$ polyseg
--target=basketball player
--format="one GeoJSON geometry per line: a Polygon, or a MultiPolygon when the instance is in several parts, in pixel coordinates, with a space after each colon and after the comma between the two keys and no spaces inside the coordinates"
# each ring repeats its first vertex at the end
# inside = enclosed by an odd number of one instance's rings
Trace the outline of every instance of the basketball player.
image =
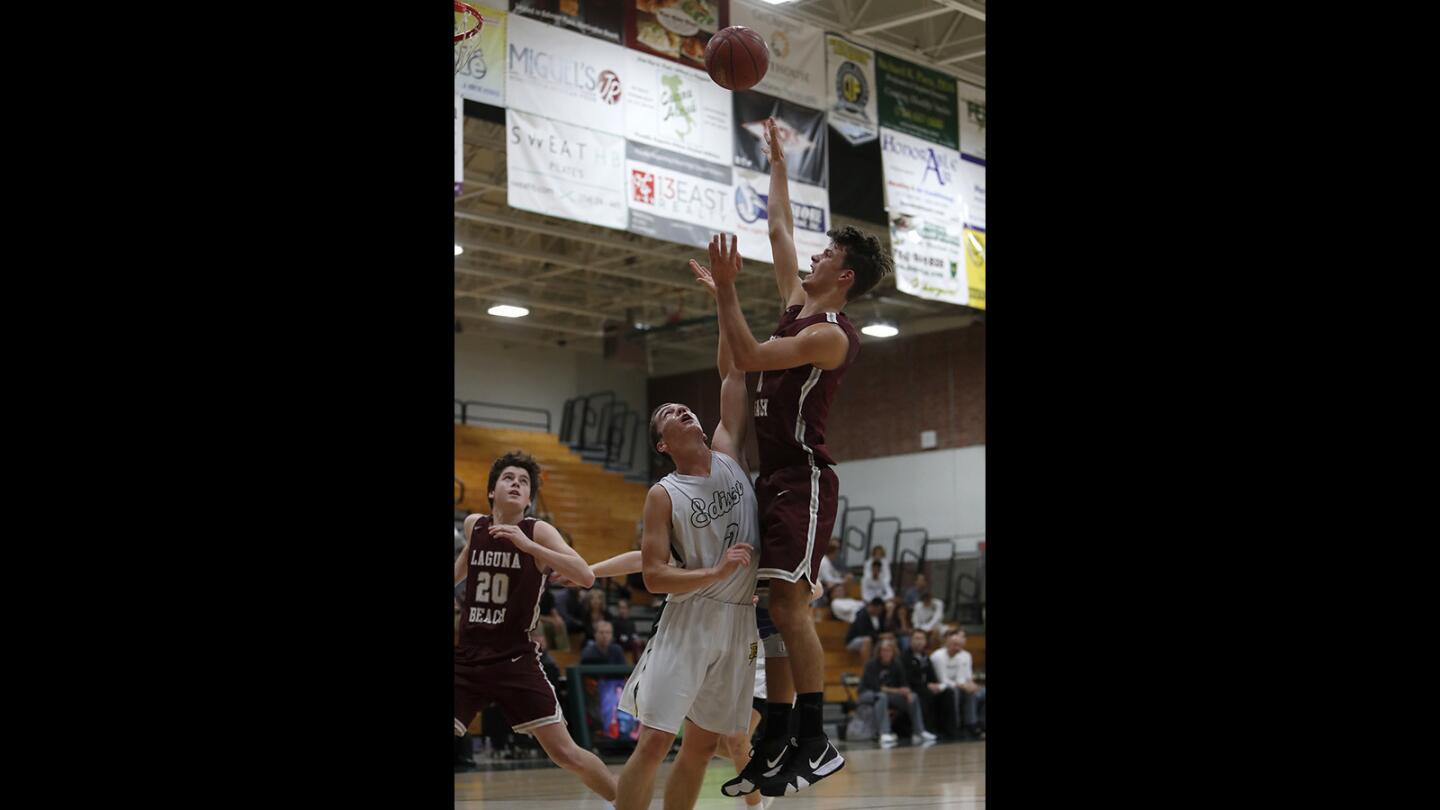
{"type": "Polygon", "coordinates": [[[689,810],[697,800],[703,776],[721,738],[746,731],[751,701],[757,645],[754,599],[756,581],[758,525],[755,496],[742,456],[748,406],[744,374],[734,369],[722,343],[716,355],[722,375],[720,420],[709,447],[701,424],[690,409],[678,403],[664,403],[653,412],[650,423],[652,446],[671,457],[676,469],[649,490],[644,509],[641,568],[648,591],[669,594],[654,633],[623,690],[620,707],[642,723],[635,748],[619,776],[617,809],[641,810],[650,804],[656,774],[683,723],[684,737],[663,792],[665,810],[689,810]]]}
{"type": "Polygon", "coordinates": [[[464,582],[459,641],[454,660],[454,732],[462,736],[476,713],[495,701],[514,731],[533,735],[554,763],[576,774],[587,787],[610,802],[617,795],[617,777],[592,753],[579,748],[568,734],[557,697],[541,666],[539,646],[528,636],[538,622],[540,599],[547,571],[552,570],[588,588],[594,581],[588,564],[566,544],[553,526],[523,514],[539,487],[539,467],[532,457],[517,450],[494,461],[488,479],[492,515],[470,515],[465,522],[466,547],[455,563],[455,582],[464,582]]]}
{"type": "Polygon", "coordinates": [[[830,245],[811,259],[811,273],[801,281],[796,262],[785,159],[773,118],[767,124],[771,180],[767,212],[775,275],[784,310],[778,326],[766,344],[755,341],[741,311],[735,287],[742,263],[733,238],[715,237],[709,248],[722,339],[738,369],[761,372],[753,408],[761,468],[756,487],[761,514],[761,554],[759,577],[768,581],[769,611],[789,656],[772,658],[767,646],[768,701],[765,735],[742,774],[721,787],[726,796],[742,795],[758,789],[764,796],[781,796],[801,790],[843,768],[844,761],[822,729],[824,655],[807,605],[835,519],[839,483],[824,438],[828,410],[844,374],[859,354],[859,335],[842,310],[846,303],[869,292],[893,265],[877,238],[850,227],[829,231],[830,245]],[[788,738],[789,689],[795,690],[798,736],[788,738]]]}

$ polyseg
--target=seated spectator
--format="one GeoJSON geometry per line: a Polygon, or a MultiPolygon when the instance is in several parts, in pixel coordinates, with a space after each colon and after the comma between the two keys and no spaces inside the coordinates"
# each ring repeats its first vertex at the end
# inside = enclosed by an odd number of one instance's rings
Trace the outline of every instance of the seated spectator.
{"type": "Polygon", "coordinates": [[[832,539],[829,544],[826,556],[822,558],[819,571],[819,579],[827,594],[834,586],[848,583],[854,580],[854,575],[842,568],[838,562],[840,547],[838,540],[832,539]]]}
{"type": "MultiPolygon", "coordinates": [[[[959,691],[953,687],[941,684],[928,651],[928,636],[924,631],[917,629],[910,634],[910,649],[902,659],[910,679],[911,689],[919,695],[926,721],[926,727],[942,733],[945,729],[940,717],[959,718],[959,691]]],[[[957,725],[953,730],[958,735],[959,729],[957,725]]]]}
{"type": "Polygon", "coordinates": [[[546,641],[547,649],[570,650],[570,642],[565,622],[557,608],[557,600],[549,588],[541,590],[539,622],[536,632],[542,631],[546,641]]]}
{"type": "Polygon", "coordinates": [[[604,591],[597,587],[588,591],[588,604],[585,612],[584,629],[586,640],[593,640],[595,636],[595,629],[598,623],[603,622],[609,623],[613,626],[614,615],[606,608],[604,591]]]}
{"type": "Polygon", "coordinates": [[[854,621],[856,617],[861,611],[865,604],[862,600],[850,598],[846,595],[845,585],[836,585],[829,588],[828,598],[832,614],[838,619],[848,624],[854,621]]]}
{"type": "Polygon", "coordinates": [[[566,633],[585,632],[586,598],[577,587],[566,587],[563,591],[556,595],[556,607],[565,624],[566,633]]]}
{"type": "Polygon", "coordinates": [[[891,731],[889,708],[909,711],[913,744],[936,741],[937,737],[926,730],[918,694],[910,688],[910,679],[897,655],[896,645],[887,639],[879,645],[876,658],[867,663],[861,681],[859,700],[861,705],[872,705],[881,747],[893,747],[897,742],[897,737],[891,731]]]}
{"type": "Polygon", "coordinates": [[[954,629],[940,622],[944,611],[944,602],[934,598],[928,590],[922,594],[922,598],[917,602],[912,615],[914,628],[925,631],[930,638],[937,640],[947,635],[949,630],[954,629]]]}
{"type": "Polygon", "coordinates": [[[868,565],[868,569],[865,575],[861,580],[861,598],[868,603],[872,600],[878,598],[884,603],[887,618],[892,617],[896,601],[895,594],[883,566],[882,562],[878,560],[872,560],[868,565]]]}
{"type": "Polygon", "coordinates": [[[957,728],[963,728],[968,735],[977,739],[985,739],[985,722],[984,717],[985,687],[977,685],[973,679],[971,654],[964,649],[965,635],[964,630],[956,630],[946,637],[946,646],[932,654],[931,660],[942,685],[955,688],[960,694],[960,701],[963,705],[963,726],[958,708],[955,718],[957,728]]]}
{"type": "Polygon", "coordinates": [[[580,664],[603,664],[628,665],[621,646],[614,642],[613,627],[610,622],[602,620],[595,625],[595,638],[587,642],[581,652],[580,664]]]}
{"type": "Polygon", "coordinates": [[[883,546],[876,545],[872,547],[870,560],[866,564],[866,571],[875,562],[880,562],[882,567],[881,576],[886,583],[892,583],[891,571],[889,562],[886,558],[886,552],[883,546]]]}
{"type": "Polygon", "coordinates": [[[643,650],[644,642],[638,637],[634,620],[629,617],[629,603],[627,599],[622,599],[617,602],[616,614],[612,622],[617,643],[631,656],[632,663],[637,660],[643,650]]]}
{"type": "Polygon", "coordinates": [[[866,606],[866,610],[858,613],[847,632],[846,639],[846,650],[860,652],[863,660],[870,660],[872,651],[879,635],[887,630],[884,614],[884,601],[876,597],[866,606]]]}
{"type": "Polygon", "coordinates": [[[929,589],[929,584],[927,575],[922,572],[917,574],[914,584],[904,592],[902,602],[913,611],[914,606],[920,599],[922,594],[929,589]]]}
{"type": "Polygon", "coordinates": [[[891,627],[897,639],[898,645],[902,654],[908,651],[910,643],[911,634],[914,628],[912,624],[911,612],[902,602],[895,605],[891,627]]]}

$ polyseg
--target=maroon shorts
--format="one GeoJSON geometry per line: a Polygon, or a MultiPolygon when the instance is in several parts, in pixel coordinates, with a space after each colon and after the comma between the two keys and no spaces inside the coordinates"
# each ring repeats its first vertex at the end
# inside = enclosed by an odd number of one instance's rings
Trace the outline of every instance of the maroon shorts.
{"type": "Polygon", "coordinates": [[[512,659],[481,665],[464,663],[462,651],[457,649],[454,670],[454,704],[455,736],[463,735],[476,714],[493,702],[497,702],[505,719],[515,732],[530,733],[534,728],[565,721],[553,687],[548,681],[540,664],[538,651],[525,652],[512,659]]]}
{"type": "Polygon", "coordinates": [[[758,577],[796,582],[805,576],[812,584],[817,581],[820,562],[827,550],[835,522],[838,498],[838,477],[829,467],[807,467],[787,467],[759,477],[756,482],[757,501],[760,514],[761,548],[758,577]]]}

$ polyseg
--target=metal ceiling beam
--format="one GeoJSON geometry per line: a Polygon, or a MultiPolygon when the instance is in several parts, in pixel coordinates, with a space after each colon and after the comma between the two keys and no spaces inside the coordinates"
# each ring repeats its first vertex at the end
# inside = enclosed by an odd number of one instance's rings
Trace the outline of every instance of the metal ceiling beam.
{"type": "Polygon", "coordinates": [[[954,10],[944,7],[936,7],[903,15],[873,24],[854,29],[854,33],[863,35],[900,26],[945,14],[949,14],[954,10]]]}
{"type": "Polygon", "coordinates": [[[955,62],[965,61],[985,55],[986,51],[983,47],[979,50],[974,52],[953,56],[940,61],[940,64],[947,64],[955,62]]]}
{"type": "Polygon", "coordinates": [[[964,15],[956,14],[947,30],[936,44],[921,50],[927,54],[933,54],[941,50],[950,43],[950,39],[956,29],[964,18],[964,15]]]}
{"type": "Polygon", "coordinates": [[[987,20],[984,8],[977,8],[955,0],[931,0],[935,3],[982,21],[987,20]]]}
{"type": "MultiPolygon", "coordinates": [[[[948,65],[937,65],[931,57],[920,51],[866,35],[843,34],[854,42],[870,48],[878,48],[895,55],[911,59],[983,89],[986,83],[985,76],[973,71],[948,65]]],[[[765,10],[801,21],[828,31],[835,31],[835,22],[789,5],[775,6],[742,0],[733,0],[734,2],[765,10]]],[[[984,14],[968,7],[958,7],[954,9],[975,17],[975,13],[984,14]]],[[[939,3],[943,0],[932,0],[939,3]]]]}

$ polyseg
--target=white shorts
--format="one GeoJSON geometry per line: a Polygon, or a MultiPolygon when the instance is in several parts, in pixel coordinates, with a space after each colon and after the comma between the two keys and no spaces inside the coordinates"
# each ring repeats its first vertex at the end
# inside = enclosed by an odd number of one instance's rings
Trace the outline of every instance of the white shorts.
{"type": "Polygon", "coordinates": [[[751,604],[731,604],[694,596],[686,601],[666,603],[655,631],[625,685],[619,707],[647,726],[677,734],[686,718],[705,730],[727,736],[748,731],[753,692],[758,639],[754,609],[751,604]]]}

